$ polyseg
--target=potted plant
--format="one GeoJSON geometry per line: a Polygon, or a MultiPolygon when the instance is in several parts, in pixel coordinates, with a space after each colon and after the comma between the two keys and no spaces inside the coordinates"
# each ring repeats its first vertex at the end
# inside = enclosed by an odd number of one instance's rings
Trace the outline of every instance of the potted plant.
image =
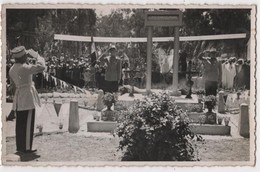
{"type": "Polygon", "coordinates": [[[213,112],[211,111],[215,108],[216,104],[216,97],[212,95],[208,95],[210,96],[206,96],[205,99],[205,104],[208,110],[208,112],[213,112]]]}
{"type": "Polygon", "coordinates": [[[39,133],[42,133],[43,127],[41,124],[38,124],[36,127],[36,129],[40,130],[39,131],[39,133]]]}
{"type": "Polygon", "coordinates": [[[218,119],[217,120],[219,125],[221,125],[223,120],[223,117],[222,116],[218,116],[218,119]]]}
{"type": "Polygon", "coordinates": [[[206,112],[207,122],[205,123],[210,124],[216,124],[216,112],[215,114],[212,110],[215,108],[216,104],[216,97],[212,95],[208,95],[210,96],[206,96],[205,99],[205,104],[208,110],[208,112],[206,112]]]}
{"type": "Polygon", "coordinates": [[[116,102],[115,97],[112,93],[106,93],[103,97],[103,101],[104,105],[108,106],[107,107],[107,111],[111,111],[111,109],[112,105],[116,102]]]}
{"type": "Polygon", "coordinates": [[[114,95],[111,93],[106,93],[103,97],[103,102],[106,107],[107,105],[107,108],[101,112],[101,119],[105,121],[107,120],[110,121],[115,121],[114,115],[115,115],[114,111],[111,110],[111,106],[112,107],[115,102],[116,104],[116,99],[114,95]]]}
{"type": "Polygon", "coordinates": [[[60,122],[59,125],[59,126],[60,131],[63,127],[63,123],[60,122]]]}

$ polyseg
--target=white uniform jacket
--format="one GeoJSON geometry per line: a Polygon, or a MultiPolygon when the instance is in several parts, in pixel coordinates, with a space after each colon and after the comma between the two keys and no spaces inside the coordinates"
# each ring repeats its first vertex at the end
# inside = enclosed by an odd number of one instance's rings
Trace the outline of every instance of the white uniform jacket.
{"type": "Polygon", "coordinates": [[[40,100],[33,81],[32,80],[32,75],[38,73],[43,72],[45,69],[45,59],[39,56],[37,58],[36,64],[28,64],[24,63],[24,64],[15,63],[11,68],[9,72],[12,81],[14,82],[16,89],[13,101],[13,105],[12,109],[14,110],[21,111],[27,110],[34,109],[36,105],[41,106],[40,100]]]}

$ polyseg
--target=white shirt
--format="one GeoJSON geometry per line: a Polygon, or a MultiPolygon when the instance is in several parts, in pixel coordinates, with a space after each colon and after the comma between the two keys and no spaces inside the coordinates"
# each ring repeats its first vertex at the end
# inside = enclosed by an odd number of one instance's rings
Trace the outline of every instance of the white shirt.
{"type": "Polygon", "coordinates": [[[227,87],[228,89],[232,89],[234,84],[234,78],[236,74],[235,64],[233,63],[230,64],[229,62],[226,67],[227,67],[227,87]]]}
{"type": "Polygon", "coordinates": [[[11,68],[9,72],[9,74],[16,87],[16,89],[13,102],[13,110],[21,111],[26,110],[34,109],[36,105],[41,106],[39,97],[32,80],[32,75],[37,73],[42,72],[45,70],[45,61],[43,57],[38,56],[37,61],[35,65],[29,64],[24,63],[24,64],[15,63],[11,68]]]}

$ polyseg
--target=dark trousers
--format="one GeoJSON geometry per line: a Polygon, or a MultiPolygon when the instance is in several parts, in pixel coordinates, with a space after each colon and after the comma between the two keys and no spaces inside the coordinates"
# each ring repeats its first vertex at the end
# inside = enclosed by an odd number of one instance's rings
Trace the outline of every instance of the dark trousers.
{"type": "Polygon", "coordinates": [[[118,81],[105,81],[106,85],[105,93],[106,92],[110,92],[111,93],[119,91],[118,90],[118,81]]]}
{"type": "Polygon", "coordinates": [[[31,109],[31,110],[20,111],[16,111],[16,143],[17,151],[23,152],[27,150],[31,150],[32,149],[33,137],[34,130],[35,116],[35,109],[31,109]]]}
{"type": "Polygon", "coordinates": [[[218,82],[216,81],[205,81],[205,90],[206,96],[211,95],[212,95],[216,96],[217,94],[218,82]]]}

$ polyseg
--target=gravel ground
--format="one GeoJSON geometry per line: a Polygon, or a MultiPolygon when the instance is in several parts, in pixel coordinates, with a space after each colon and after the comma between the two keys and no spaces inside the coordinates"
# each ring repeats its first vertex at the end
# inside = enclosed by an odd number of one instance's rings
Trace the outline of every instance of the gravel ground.
{"type": "Polygon", "coordinates": [[[239,138],[234,138],[223,136],[222,137],[222,138],[218,136],[211,137],[206,137],[204,143],[198,143],[198,147],[199,155],[201,159],[201,161],[249,161],[250,159],[250,141],[249,139],[239,138]]]}
{"type": "MultiPolygon", "coordinates": [[[[97,161],[120,161],[120,152],[117,152],[118,138],[113,137],[112,134],[104,133],[85,133],[81,132],[76,134],[72,134],[65,132],[67,133],[53,134],[45,134],[34,138],[34,146],[37,150],[37,157],[25,158],[20,158],[24,161],[31,160],[29,161],[50,162],[57,162],[72,161],[76,162],[97,161]]],[[[199,155],[202,161],[249,161],[249,140],[241,138],[234,138],[222,136],[214,136],[216,137],[209,136],[211,137],[205,137],[205,142],[203,143],[199,142],[197,146],[199,155]]],[[[12,136],[12,138],[7,138],[7,153],[10,154],[15,153],[15,140],[12,136]]]]}

